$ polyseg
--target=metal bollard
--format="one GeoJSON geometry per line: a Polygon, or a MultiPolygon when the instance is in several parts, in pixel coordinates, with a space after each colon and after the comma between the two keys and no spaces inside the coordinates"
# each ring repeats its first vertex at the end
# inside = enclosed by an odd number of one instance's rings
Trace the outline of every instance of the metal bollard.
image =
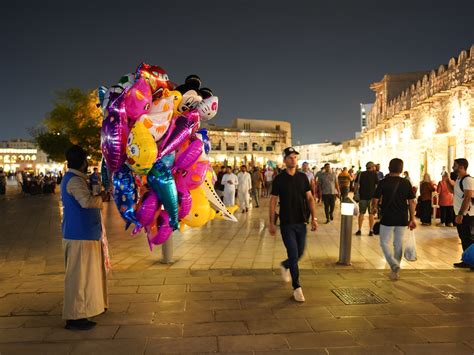
{"type": "Polygon", "coordinates": [[[339,260],[336,264],[343,265],[351,265],[351,251],[352,233],[352,229],[354,209],[354,204],[351,202],[341,202],[341,220],[340,241],[339,260]]]}
{"type": "Polygon", "coordinates": [[[162,245],[162,258],[161,263],[166,264],[170,264],[174,262],[173,259],[173,239],[171,235],[170,238],[163,244],[162,245]]]}

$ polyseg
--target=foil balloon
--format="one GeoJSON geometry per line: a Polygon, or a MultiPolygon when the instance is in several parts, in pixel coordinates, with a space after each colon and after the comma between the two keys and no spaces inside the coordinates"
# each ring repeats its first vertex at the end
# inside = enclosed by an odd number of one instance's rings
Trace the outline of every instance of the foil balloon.
{"type": "Polygon", "coordinates": [[[147,174],[156,160],[158,153],[158,149],[153,137],[147,129],[144,124],[140,122],[136,122],[129,134],[127,142],[127,164],[138,174],[147,174]]]}
{"type": "Polygon", "coordinates": [[[141,116],[138,121],[142,123],[146,127],[153,137],[154,141],[157,142],[166,134],[171,123],[172,117],[172,110],[171,113],[167,112],[159,113],[149,113],[141,116]]]}
{"type": "Polygon", "coordinates": [[[172,91],[165,89],[163,96],[166,97],[172,97],[173,99],[173,112],[174,116],[178,116],[181,114],[178,112],[178,108],[182,100],[182,95],[179,91],[175,90],[172,91]]]}
{"type": "Polygon", "coordinates": [[[145,63],[141,63],[137,69],[137,78],[144,78],[148,83],[152,91],[153,98],[158,98],[162,97],[164,89],[172,89],[172,86],[169,80],[167,73],[161,67],[149,65],[145,63]]]}
{"type": "Polygon", "coordinates": [[[144,78],[140,78],[135,82],[131,88],[126,91],[125,98],[125,106],[127,114],[130,120],[135,121],[142,115],[146,113],[150,110],[152,101],[152,95],[150,87],[148,83],[144,78]]]}
{"type": "Polygon", "coordinates": [[[203,121],[207,121],[215,117],[217,113],[218,107],[218,97],[214,96],[210,97],[202,100],[197,106],[197,111],[199,112],[200,118],[203,121]]]}
{"type": "Polygon", "coordinates": [[[102,158],[101,165],[101,180],[105,190],[107,191],[109,189],[110,185],[110,179],[111,177],[108,171],[106,163],[104,158],[102,158]]]}
{"type": "Polygon", "coordinates": [[[188,215],[191,209],[192,203],[192,198],[190,193],[189,190],[180,188],[177,185],[178,191],[178,199],[179,207],[178,218],[181,220],[188,215]]]}
{"type": "Polygon", "coordinates": [[[118,85],[124,89],[122,90],[126,90],[130,88],[134,85],[135,81],[135,75],[131,73],[130,73],[123,75],[120,79],[118,85]]]}
{"type": "Polygon", "coordinates": [[[174,170],[181,169],[187,169],[198,160],[202,153],[203,149],[203,144],[201,140],[195,139],[187,145],[187,147],[181,151],[179,155],[177,155],[173,168],[174,170]]]}
{"type": "Polygon", "coordinates": [[[97,90],[98,93],[99,105],[102,106],[104,101],[105,96],[108,90],[108,88],[104,86],[100,86],[97,90]]]}
{"type": "Polygon", "coordinates": [[[206,128],[202,128],[196,132],[196,136],[201,139],[203,143],[203,147],[206,154],[209,154],[211,147],[210,138],[209,140],[208,132],[206,128]]]}
{"type": "Polygon", "coordinates": [[[211,170],[208,170],[206,173],[204,182],[201,187],[206,197],[213,207],[221,213],[223,218],[230,221],[237,222],[236,218],[233,214],[225,205],[221,199],[217,194],[214,188],[213,180],[213,174],[211,170]]]}
{"type": "Polygon", "coordinates": [[[169,217],[166,211],[162,211],[151,226],[145,227],[147,233],[147,237],[150,249],[151,251],[154,245],[159,245],[165,243],[169,238],[172,234],[173,230],[170,226],[169,217]]]}
{"type": "Polygon", "coordinates": [[[138,208],[135,214],[137,219],[142,226],[146,226],[150,225],[153,221],[155,217],[156,212],[161,206],[160,202],[159,202],[157,194],[152,190],[148,190],[143,196],[138,208]]]}
{"type": "Polygon", "coordinates": [[[103,121],[101,131],[101,148],[108,168],[110,172],[115,172],[122,166],[126,158],[126,149],[127,139],[129,131],[128,126],[127,117],[124,105],[124,96],[122,92],[115,100],[113,100],[107,108],[107,115],[103,121]]]}
{"type": "Polygon", "coordinates": [[[149,172],[147,176],[147,181],[149,185],[156,193],[159,199],[162,203],[170,218],[170,224],[174,231],[179,228],[178,217],[178,198],[176,184],[170,169],[165,163],[160,160],[158,160],[149,172]]]}
{"type": "Polygon", "coordinates": [[[193,130],[197,126],[197,122],[194,121],[183,116],[179,116],[175,122],[175,126],[173,130],[163,141],[160,147],[159,152],[158,159],[174,151],[184,142],[189,138],[193,130]]]}
{"type": "Polygon", "coordinates": [[[132,172],[128,166],[124,163],[119,171],[115,172],[113,176],[114,194],[114,199],[120,214],[127,224],[126,229],[132,223],[136,224],[139,228],[141,225],[135,216],[135,208],[137,200],[137,187],[132,172]]]}
{"type": "Polygon", "coordinates": [[[211,207],[203,191],[199,188],[189,191],[192,199],[192,204],[191,209],[188,215],[184,218],[182,220],[183,223],[191,227],[200,227],[207,223],[210,219],[212,215],[211,212],[211,207]]]}
{"type": "Polygon", "coordinates": [[[176,180],[176,184],[184,187],[190,190],[198,188],[205,180],[206,173],[209,167],[209,162],[205,161],[197,161],[188,168],[189,169],[179,171],[176,180]]]}

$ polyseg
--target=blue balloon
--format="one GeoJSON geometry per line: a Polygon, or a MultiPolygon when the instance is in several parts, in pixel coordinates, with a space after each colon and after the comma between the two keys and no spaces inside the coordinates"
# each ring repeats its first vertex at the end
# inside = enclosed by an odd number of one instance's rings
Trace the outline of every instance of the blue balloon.
{"type": "Polygon", "coordinates": [[[197,133],[201,134],[203,141],[203,146],[206,154],[209,154],[209,152],[211,148],[210,140],[209,139],[208,132],[206,128],[203,128],[199,130],[198,129],[197,133]]]}
{"type": "Polygon", "coordinates": [[[167,154],[164,158],[157,161],[147,175],[147,182],[157,194],[169,216],[170,226],[175,230],[179,228],[178,215],[178,195],[176,185],[170,169],[165,162],[169,163],[170,158],[167,154]]]}
{"type": "Polygon", "coordinates": [[[122,217],[126,222],[126,230],[132,222],[138,227],[142,227],[138,221],[135,215],[135,206],[137,202],[138,195],[137,192],[137,188],[131,169],[125,164],[113,175],[114,193],[114,200],[122,217]]]}
{"type": "Polygon", "coordinates": [[[108,90],[108,88],[104,86],[100,86],[98,89],[98,94],[99,102],[100,106],[102,106],[105,98],[105,95],[108,90]]]}
{"type": "Polygon", "coordinates": [[[173,166],[175,158],[175,152],[173,152],[167,155],[162,158],[161,157],[161,161],[165,164],[166,167],[171,168],[173,166]]]}

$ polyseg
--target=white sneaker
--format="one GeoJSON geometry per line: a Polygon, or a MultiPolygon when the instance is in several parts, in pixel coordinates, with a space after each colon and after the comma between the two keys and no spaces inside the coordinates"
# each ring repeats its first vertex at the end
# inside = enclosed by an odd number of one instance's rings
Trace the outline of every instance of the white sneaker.
{"type": "Polygon", "coordinates": [[[280,266],[281,270],[281,275],[284,282],[289,282],[291,281],[291,277],[289,269],[287,269],[282,265],[280,266]]]}
{"type": "Polygon", "coordinates": [[[297,302],[305,302],[305,299],[303,294],[302,289],[300,286],[299,288],[295,289],[293,294],[294,298],[297,302]]]}

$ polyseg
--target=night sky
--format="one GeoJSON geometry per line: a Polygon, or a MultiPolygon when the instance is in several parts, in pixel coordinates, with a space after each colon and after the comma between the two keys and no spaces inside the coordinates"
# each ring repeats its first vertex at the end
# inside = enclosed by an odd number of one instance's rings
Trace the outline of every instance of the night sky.
{"type": "Polygon", "coordinates": [[[73,87],[88,89],[116,83],[122,74],[132,72],[141,61],[162,66],[174,83],[182,83],[188,74],[198,74],[220,99],[220,111],[213,123],[225,126],[237,117],[291,121],[293,129],[293,142],[314,143],[326,140],[338,141],[351,138],[359,128],[359,103],[374,101],[369,84],[380,79],[386,73],[434,69],[474,43],[474,1],[295,1],[127,1],[10,1],[0,4],[0,65],[3,74],[0,89],[0,140],[18,137],[28,138],[27,128],[37,126],[50,110],[57,90],[73,87]]]}

